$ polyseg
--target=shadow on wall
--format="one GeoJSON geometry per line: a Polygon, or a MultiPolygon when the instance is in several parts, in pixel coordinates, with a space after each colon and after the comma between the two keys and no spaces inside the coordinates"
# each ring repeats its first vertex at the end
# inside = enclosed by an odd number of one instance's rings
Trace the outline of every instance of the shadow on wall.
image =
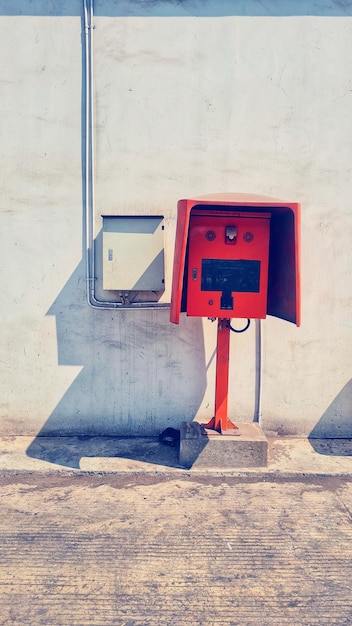
{"type": "MultiPolygon", "coordinates": [[[[95,456],[94,450],[91,455],[87,449],[89,437],[124,437],[133,436],[154,437],[167,427],[178,428],[182,420],[193,420],[203,398],[206,386],[206,370],[202,321],[197,318],[186,318],[179,327],[169,323],[169,309],[149,310],[96,310],[89,307],[86,301],[85,265],[82,261],[70,278],[47,313],[56,317],[58,350],[58,364],[65,366],[82,366],[82,370],[53,411],[27,451],[28,456],[62,464],[63,455],[58,447],[58,440],[44,442],[43,437],[84,437],[84,456],[95,456]]],[[[79,467],[79,456],[77,447],[70,453],[66,445],[64,455],[68,466],[79,467]]]]}
{"type": "Polygon", "coordinates": [[[343,388],[328,407],[318,422],[309,435],[309,441],[315,451],[321,454],[329,455],[352,456],[352,378],[343,388]]]}

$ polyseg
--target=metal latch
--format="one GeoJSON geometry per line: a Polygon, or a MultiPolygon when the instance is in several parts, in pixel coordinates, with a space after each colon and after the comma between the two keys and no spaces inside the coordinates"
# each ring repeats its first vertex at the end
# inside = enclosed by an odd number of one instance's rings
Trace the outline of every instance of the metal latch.
{"type": "Polygon", "coordinates": [[[230,244],[234,244],[236,243],[237,235],[237,227],[235,226],[227,226],[225,230],[225,243],[230,244]]]}

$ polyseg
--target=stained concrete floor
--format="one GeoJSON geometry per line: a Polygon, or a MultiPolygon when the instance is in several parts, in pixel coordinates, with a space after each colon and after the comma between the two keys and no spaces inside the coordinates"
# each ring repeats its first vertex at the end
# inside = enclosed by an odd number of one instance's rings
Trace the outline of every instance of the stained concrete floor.
{"type": "Polygon", "coordinates": [[[43,441],[12,438],[0,441],[0,625],[108,626],[197,626],[352,625],[352,543],[352,478],[350,442],[314,442],[286,440],[270,440],[269,468],[223,473],[219,467],[209,471],[182,470],[177,465],[177,452],[152,440],[107,441],[101,440],[43,441]]]}
{"type": "MultiPolygon", "coordinates": [[[[159,444],[158,438],[114,438],[92,437],[10,437],[0,437],[0,475],[10,472],[40,472],[44,473],[69,472],[137,473],[148,474],[160,473],[174,475],[184,472],[179,463],[177,448],[159,444]]],[[[262,478],[267,475],[294,476],[303,474],[352,476],[352,439],[333,439],[328,440],[282,437],[268,437],[268,466],[264,468],[246,468],[242,469],[217,467],[209,468],[208,473],[212,475],[258,475],[262,478]]],[[[194,467],[191,474],[205,474],[205,469],[194,467]]]]}

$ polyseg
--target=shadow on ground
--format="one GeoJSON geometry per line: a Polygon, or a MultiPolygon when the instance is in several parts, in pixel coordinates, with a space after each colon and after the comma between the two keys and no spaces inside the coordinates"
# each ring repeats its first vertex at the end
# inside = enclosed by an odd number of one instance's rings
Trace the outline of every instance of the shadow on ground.
{"type": "Polygon", "coordinates": [[[319,439],[309,438],[310,444],[316,453],[324,455],[335,456],[352,456],[352,439],[319,439]]]}
{"type": "Polygon", "coordinates": [[[45,461],[70,468],[79,469],[82,457],[104,459],[108,458],[133,460],[138,462],[176,468],[180,468],[179,459],[179,445],[172,446],[163,444],[156,437],[144,438],[115,438],[78,436],[74,437],[36,437],[30,447],[30,456],[45,461]]]}
{"type": "Polygon", "coordinates": [[[337,395],[327,408],[309,435],[308,439],[315,452],[325,455],[346,456],[352,456],[352,379],[350,379],[337,395]]]}

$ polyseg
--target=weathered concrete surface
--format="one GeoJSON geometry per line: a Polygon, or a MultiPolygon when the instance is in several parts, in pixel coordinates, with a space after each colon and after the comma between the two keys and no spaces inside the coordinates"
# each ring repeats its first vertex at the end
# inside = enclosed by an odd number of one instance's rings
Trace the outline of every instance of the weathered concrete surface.
{"type": "MultiPolygon", "coordinates": [[[[156,438],[139,438],[65,437],[58,438],[46,437],[0,437],[0,474],[40,472],[46,474],[66,471],[87,472],[150,474],[177,475],[183,472],[179,462],[178,448],[160,445],[156,438]]],[[[352,476],[352,440],[309,440],[302,438],[268,437],[268,467],[231,469],[225,468],[192,468],[191,474],[204,473],[217,474],[260,475],[262,480],[273,475],[288,477],[305,475],[338,476],[352,476]]]]}
{"type": "Polygon", "coordinates": [[[203,428],[201,424],[194,422],[182,422],[180,430],[180,465],[187,468],[196,467],[210,468],[217,467],[229,469],[259,467],[265,467],[267,462],[268,441],[258,423],[237,423],[238,429],[232,430],[233,434],[221,434],[211,430],[203,428]]]}
{"type": "Polygon", "coordinates": [[[62,626],[102,625],[135,626],[179,626],[185,624],[196,626],[348,625],[352,623],[351,585],[352,485],[351,480],[338,478],[283,480],[273,477],[269,480],[184,475],[172,478],[128,475],[74,475],[58,476],[36,473],[31,475],[1,477],[0,558],[0,624],[62,626]]]}
{"type": "MultiPolygon", "coordinates": [[[[263,428],[282,435],[352,436],[350,367],[352,347],[351,145],[352,127],[351,105],[352,5],[348,0],[322,0],[172,1],[96,0],[94,26],[94,132],[95,192],[94,229],[98,248],[102,212],[120,215],[165,215],[165,303],[170,299],[177,200],[197,194],[236,191],[262,194],[302,202],[302,325],[300,329],[269,316],[262,325],[262,354],[254,322],[245,334],[231,337],[229,416],[235,421],[251,420],[260,403],[263,428]],[[258,395],[260,362],[262,366],[262,397],[258,395]]],[[[0,435],[119,435],[154,434],[185,419],[209,420],[213,415],[214,397],[216,328],[207,320],[184,317],[179,327],[169,323],[168,311],[93,311],[86,303],[86,260],[82,258],[84,181],[84,78],[82,0],[0,0],[0,56],[12,62],[3,64],[1,74],[1,133],[0,262],[3,296],[0,302],[1,338],[0,435]]]]}

